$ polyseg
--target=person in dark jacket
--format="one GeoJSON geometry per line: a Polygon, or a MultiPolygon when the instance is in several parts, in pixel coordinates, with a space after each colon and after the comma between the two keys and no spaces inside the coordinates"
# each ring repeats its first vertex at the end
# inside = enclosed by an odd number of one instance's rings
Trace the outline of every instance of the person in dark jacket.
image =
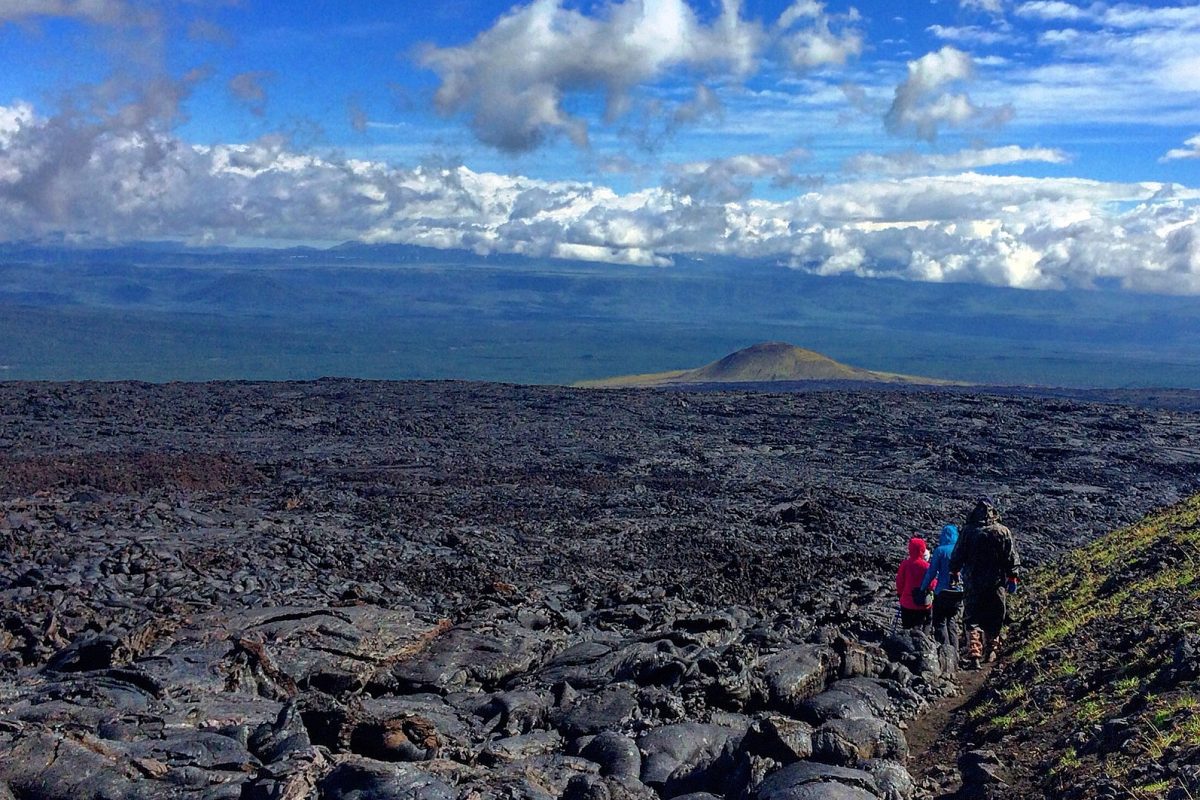
{"type": "Polygon", "coordinates": [[[1000,636],[1006,617],[1006,594],[1017,591],[1020,568],[1020,559],[1011,531],[1000,523],[999,514],[990,498],[984,497],[979,499],[968,517],[950,559],[949,568],[952,582],[961,572],[964,588],[964,615],[968,633],[967,659],[975,666],[984,661],[994,661],[1001,643],[1000,636]]]}
{"type": "Polygon", "coordinates": [[[919,591],[925,574],[929,566],[926,557],[928,550],[925,540],[919,537],[914,537],[909,540],[908,556],[899,566],[896,577],[896,587],[901,609],[901,624],[906,629],[929,624],[932,603],[927,602],[924,594],[919,591]]]}
{"type": "Polygon", "coordinates": [[[934,634],[939,644],[950,644],[957,651],[959,644],[959,620],[962,602],[961,586],[952,581],[949,567],[951,556],[959,537],[959,532],[957,526],[949,524],[944,526],[940,534],[938,545],[933,552],[928,569],[921,584],[921,590],[926,592],[931,590],[935,591],[931,615],[934,634]]]}

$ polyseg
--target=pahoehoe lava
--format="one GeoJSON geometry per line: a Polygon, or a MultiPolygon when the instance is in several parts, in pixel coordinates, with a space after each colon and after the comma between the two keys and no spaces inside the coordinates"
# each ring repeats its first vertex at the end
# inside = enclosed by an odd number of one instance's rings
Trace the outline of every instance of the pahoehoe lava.
{"type": "Polygon", "coordinates": [[[1036,562],[1188,495],[1200,485],[1200,414],[1068,400],[953,392],[817,391],[785,394],[575,390],[476,384],[326,380],[303,383],[131,384],[0,384],[0,642],[0,796],[21,798],[669,798],[704,792],[733,799],[922,797],[905,770],[903,726],[929,699],[951,691],[945,655],[921,635],[888,635],[893,609],[889,579],[909,537],[960,519],[977,493],[995,496],[1027,559],[1036,562]]]}

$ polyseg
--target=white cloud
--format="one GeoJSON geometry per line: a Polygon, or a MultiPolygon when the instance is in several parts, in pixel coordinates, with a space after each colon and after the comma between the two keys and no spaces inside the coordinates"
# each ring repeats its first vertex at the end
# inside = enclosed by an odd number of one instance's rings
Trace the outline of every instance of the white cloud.
{"type": "Polygon", "coordinates": [[[503,150],[517,152],[535,148],[549,134],[564,133],[581,146],[588,140],[587,122],[564,111],[564,96],[574,92],[600,92],[606,97],[610,116],[619,116],[626,107],[628,92],[637,85],[654,80],[673,68],[724,69],[741,76],[753,71],[763,33],[760,26],[742,20],[738,3],[727,0],[717,20],[704,25],[683,0],[630,1],[614,3],[602,19],[562,6],[559,0],[537,0],[529,5],[514,8],[467,46],[448,48],[428,47],[420,61],[442,77],[434,102],[446,114],[465,112],[478,139],[503,150]]]}
{"type": "Polygon", "coordinates": [[[988,109],[974,105],[967,93],[946,91],[948,86],[961,84],[973,76],[973,63],[969,54],[950,46],[945,46],[907,63],[907,78],[896,87],[893,102],[884,118],[886,130],[894,135],[910,135],[930,141],[936,139],[938,129],[943,126],[960,127],[973,122],[1004,122],[1010,112],[1006,109],[988,109]]]}
{"type": "Polygon", "coordinates": [[[1160,188],[1153,185],[1134,187],[1079,181],[990,178],[969,174],[946,179],[911,179],[901,182],[852,185],[859,195],[848,208],[864,216],[860,223],[813,226],[793,252],[793,265],[825,274],[847,273],[940,281],[963,281],[1032,288],[1092,286],[1097,279],[1115,279],[1127,288],[1147,291],[1200,293],[1200,265],[1195,244],[1200,226],[1200,213],[1194,191],[1188,201],[1145,202],[1160,188]],[[912,224],[905,226],[876,213],[902,202],[911,203],[912,224]],[[1118,202],[1144,201],[1124,213],[1115,210],[1118,202]]]}
{"type": "Polygon", "coordinates": [[[1090,16],[1088,11],[1070,3],[1059,0],[1034,0],[1023,3],[1015,9],[1015,13],[1020,17],[1044,20],[1060,20],[1073,21],[1086,19],[1090,16]]]}
{"type": "Polygon", "coordinates": [[[826,65],[843,65],[851,58],[861,55],[863,47],[863,36],[852,24],[858,20],[857,12],[852,12],[844,17],[836,18],[826,14],[824,5],[810,0],[798,0],[782,14],[776,25],[780,31],[785,31],[779,43],[791,66],[801,69],[809,69],[826,65]],[[807,22],[808,27],[792,30],[799,21],[807,22]]]}
{"type": "Polygon", "coordinates": [[[916,175],[960,171],[1019,163],[1037,162],[1059,164],[1066,163],[1070,158],[1061,150],[1040,147],[1028,148],[1015,145],[973,149],[944,154],[921,154],[911,151],[883,154],[864,153],[850,158],[845,165],[846,172],[892,175],[916,175]]]}
{"type": "MultiPolygon", "coordinates": [[[[1159,161],[1164,162],[1172,160],[1200,158],[1200,133],[1185,140],[1184,148],[1175,148],[1168,151],[1159,161]]],[[[0,124],[0,131],[2,131],[2,124],[0,124]]]]}
{"type": "Polygon", "coordinates": [[[1104,25],[1127,30],[1162,29],[1195,29],[1200,27],[1200,6],[1193,5],[1175,6],[1146,6],[1131,4],[1120,4],[1111,6],[1097,6],[1103,11],[1097,16],[1097,21],[1104,25]]]}
{"type": "Polygon", "coordinates": [[[421,64],[441,77],[434,104],[444,115],[464,114],[478,139],[501,150],[515,153],[533,150],[551,136],[565,136],[580,147],[588,144],[590,123],[585,112],[573,114],[565,110],[568,96],[600,95],[604,100],[609,123],[629,112],[633,90],[684,72],[699,73],[720,81],[740,81],[757,72],[766,51],[779,48],[793,67],[803,69],[841,63],[862,52],[862,36],[853,26],[858,14],[827,15],[822,4],[804,0],[789,6],[772,27],[742,17],[740,0],[722,0],[717,17],[710,22],[702,21],[686,0],[618,0],[601,6],[597,17],[564,5],[563,0],[536,0],[512,9],[467,45],[443,48],[429,46],[421,56],[421,64]]]}
{"type": "MultiPolygon", "coordinates": [[[[1169,60],[1163,65],[1162,70],[1158,77],[1160,85],[1166,88],[1195,94],[1200,92],[1200,54],[1192,55],[1184,54],[1169,60]]],[[[1197,43],[1200,44],[1200,37],[1197,37],[1197,43]]]]}
{"type": "Polygon", "coordinates": [[[34,114],[32,105],[25,102],[19,102],[11,106],[0,106],[0,145],[8,144],[12,136],[24,127],[28,127],[34,122],[34,114]]]}
{"type": "Polygon", "coordinates": [[[1169,125],[1193,125],[1200,121],[1200,17],[1200,5],[1177,6],[1097,3],[1081,6],[1055,0],[1023,3],[1016,12],[1033,21],[1063,26],[1039,32],[1038,41],[1044,51],[1036,66],[1008,71],[1003,88],[1008,95],[1018,97],[1022,119],[1033,125],[1062,120],[1064,109],[1069,109],[1075,122],[1169,125]]]}

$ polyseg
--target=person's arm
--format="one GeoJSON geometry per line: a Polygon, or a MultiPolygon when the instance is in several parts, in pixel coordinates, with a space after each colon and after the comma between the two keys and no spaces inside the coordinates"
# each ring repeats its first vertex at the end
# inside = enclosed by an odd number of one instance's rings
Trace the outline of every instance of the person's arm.
{"type": "Polygon", "coordinates": [[[1017,591],[1019,584],[1019,575],[1021,567],[1020,557],[1013,537],[1010,531],[1006,530],[1008,534],[1005,538],[1006,562],[1007,566],[1006,575],[1006,589],[1009,593],[1013,593],[1017,591]]]}
{"type": "Polygon", "coordinates": [[[1008,576],[1019,576],[1022,565],[1017,547],[1015,543],[1015,539],[1010,530],[1007,539],[1007,546],[1008,576]]]}
{"type": "Polygon", "coordinates": [[[968,557],[969,542],[974,537],[968,533],[969,529],[964,529],[960,534],[950,558],[949,568],[950,574],[957,574],[961,572],[962,568],[968,557]]]}
{"type": "Polygon", "coordinates": [[[945,554],[940,548],[935,551],[923,578],[920,588],[924,591],[928,591],[932,586],[936,585],[936,578],[941,561],[945,559],[945,554]]]}
{"type": "Polygon", "coordinates": [[[895,583],[897,596],[901,598],[903,597],[904,587],[904,565],[903,561],[897,571],[895,583]]]}

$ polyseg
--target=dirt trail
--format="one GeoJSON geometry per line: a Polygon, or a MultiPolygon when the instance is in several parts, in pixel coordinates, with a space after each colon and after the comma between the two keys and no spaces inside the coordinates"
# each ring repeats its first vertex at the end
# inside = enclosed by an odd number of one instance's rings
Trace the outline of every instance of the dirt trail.
{"type": "MultiPolygon", "coordinates": [[[[908,770],[917,782],[931,776],[940,782],[945,782],[948,768],[954,779],[948,789],[956,791],[959,787],[955,765],[961,748],[960,733],[980,691],[985,684],[994,664],[988,664],[977,670],[960,670],[956,676],[961,690],[957,695],[940,699],[931,705],[927,711],[911,722],[905,733],[909,748],[908,770]]],[[[940,795],[949,798],[951,794],[940,795]]]]}

